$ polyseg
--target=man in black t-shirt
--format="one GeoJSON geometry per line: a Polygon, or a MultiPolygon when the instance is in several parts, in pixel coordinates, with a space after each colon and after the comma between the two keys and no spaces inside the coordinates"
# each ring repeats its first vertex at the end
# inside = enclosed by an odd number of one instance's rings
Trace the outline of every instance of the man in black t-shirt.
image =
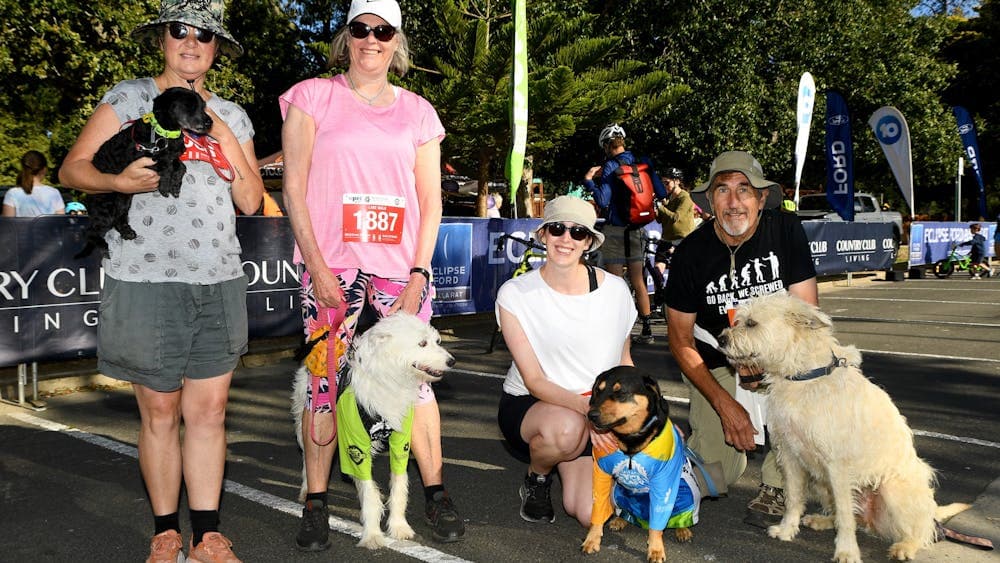
{"type": "MultiPolygon", "coordinates": [[[[761,378],[744,368],[734,369],[718,349],[716,338],[729,324],[730,315],[741,302],[758,295],[784,291],[818,306],[816,276],[806,236],[796,215],[776,211],[782,196],[779,184],[765,179],[760,164],[746,151],[723,152],[712,163],[708,181],[692,190],[693,194],[705,193],[715,216],[708,224],[688,235],[674,251],[667,288],[669,346],[685,377],[691,399],[689,419],[692,431],[688,444],[708,462],[721,462],[727,483],[732,485],[746,469],[746,451],[755,449],[755,434],[763,435],[764,427],[755,428],[747,409],[736,400],[737,375],[744,390],[754,391],[761,378]]],[[[764,525],[784,513],[783,483],[772,451],[765,457],[761,490],[749,506],[748,524],[764,525]]]]}

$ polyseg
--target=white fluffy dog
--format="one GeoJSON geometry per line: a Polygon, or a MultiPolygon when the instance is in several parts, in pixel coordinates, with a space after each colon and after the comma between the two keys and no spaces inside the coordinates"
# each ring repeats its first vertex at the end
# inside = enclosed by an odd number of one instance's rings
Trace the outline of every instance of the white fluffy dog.
{"type": "MultiPolygon", "coordinates": [[[[410,438],[409,432],[413,406],[421,383],[437,381],[456,360],[440,344],[440,336],[436,330],[413,315],[397,313],[381,320],[364,333],[355,337],[348,353],[350,380],[341,390],[337,402],[337,421],[341,471],[351,475],[354,480],[361,507],[362,536],[358,546],[374,549],[384,546],[388,543],[381,529],[381,519],[385,506],[378,486],[371,476],[372,457],[386,447],[384,439],[388,440],[392,462],[389,499],[388,535],[395,539],[412,539],[414,532],[406,520],[405,513],[408,497],[408,478],[406,472],[410,438]],[[365,422],[374,423],[367,429],[365,422]]],[[[296,424],[296,435],[302,447],[302,414],[305,403],[307,385],[310,375],[303,365],[297,370],[293,388],[291,412],[296,424]]],[[[299,501],[304,500],[306,489],[304,465],[299,501]]]]}
{"type": "Polygon", "coordinates": [[[939,508],[934,499],[935,474],[931,467],[917,456],[910,428],[885,391],[870,382],[860,371],[861,357],[856,347],[840,345],[833,335],[831,319],[816,307],[783,292],[742,302],[736,313],[735,326],[724,331],[718,342],[732,364],[760,367],[769,388],[768,426],[778,453],[778,463],[785,479],[786,511],[780,523],[767,529],[770,536],[787,542],[795,538],[801,523],[817,531],[837,527],[834,562],[861,562],[855,524],[894,542],[889,549],[889,557],[905,561],[935,541],[935,518],[944,520],[968,506],[959,504],[939,508]],[[824,513],[803,516],[807,493],[820,500],[824,513]]]}

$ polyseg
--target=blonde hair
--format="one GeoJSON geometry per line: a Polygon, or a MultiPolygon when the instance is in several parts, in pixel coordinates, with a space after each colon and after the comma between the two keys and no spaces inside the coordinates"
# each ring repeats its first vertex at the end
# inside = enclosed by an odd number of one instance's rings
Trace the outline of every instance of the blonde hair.
{"type": "Polygon", "coordinates": [[[21,159],[22,170],[18,177],[18,186],[22,188],[26,194],[31,194],[34,186],[34,177],[44,170],[48,167],[47,159],[40,151],[30,150],[25,153],[21,159]]]}
{"type": "MultiPolygon", "coordinates": [[[[348,42],[350,38],[346,25],[331,39],[328,68],[339,67],[349,68],[350,60],[348,42]]],[[[397,44],[388,70],[401,78],[408,72],[410,64],[410,57],[407,38],[402,29],[396,29],[397,44]]]]}

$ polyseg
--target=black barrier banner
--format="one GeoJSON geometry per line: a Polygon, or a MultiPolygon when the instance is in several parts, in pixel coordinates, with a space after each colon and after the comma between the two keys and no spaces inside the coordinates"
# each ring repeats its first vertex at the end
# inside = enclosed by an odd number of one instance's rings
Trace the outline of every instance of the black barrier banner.
{"type": "Polygon", "coordinates": [[[810,247],[817,275],[828,275],[850,272],[884,270],[892,267],[896,257],[896,250],[891,223],[875,223],[804,221],[803,225],[810,247]]]}
{"type": "MultiPolygon", "coordinates": [[[[103,277],[98,252],[81,259],[73,258],[84,246],[85,217],[49,216],[37,218],[5,218],[0,221],[0,334],[0,367],[29,362],[91,357],[96,353],[96,330],[103,277]]],[[[526,249],[520,244],[509,240],[497,245],[500,234],[507,233],[527,239],[541,221],[537,219],[444,218],[432,263],[436,291],[434,314],[440,316],[494,311],[496,290],[515,270],[526,249]]],[[[249,281],[247,304],[251,338],[293,335],[302,333],[298,291],[300,278],[292,259],[294,241],[287,217],[237,217],[237,231],[242,247],[243,270],[249,281]]],[[[804,221],[814,263],[819,275],[887,269],[896,259],[890,224],[804,221]]]]}

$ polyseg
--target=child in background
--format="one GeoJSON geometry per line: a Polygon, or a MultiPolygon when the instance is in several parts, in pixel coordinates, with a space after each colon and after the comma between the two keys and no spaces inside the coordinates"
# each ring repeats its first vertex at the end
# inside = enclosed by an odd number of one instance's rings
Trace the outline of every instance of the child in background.
{"type": "Polygon", "coordinates": [[[956,246],[971,246],[971,250],[970,254],[971,262],[969,270],[972,275],[972,279],[981,279],[982,275],[988,277],[992,277],[994,271],[989,267],[985,254],[985,237],[980,233],[981,229],[981,225],[977,223],[970,224],[970,230],[973,238],[956,246]]]}

